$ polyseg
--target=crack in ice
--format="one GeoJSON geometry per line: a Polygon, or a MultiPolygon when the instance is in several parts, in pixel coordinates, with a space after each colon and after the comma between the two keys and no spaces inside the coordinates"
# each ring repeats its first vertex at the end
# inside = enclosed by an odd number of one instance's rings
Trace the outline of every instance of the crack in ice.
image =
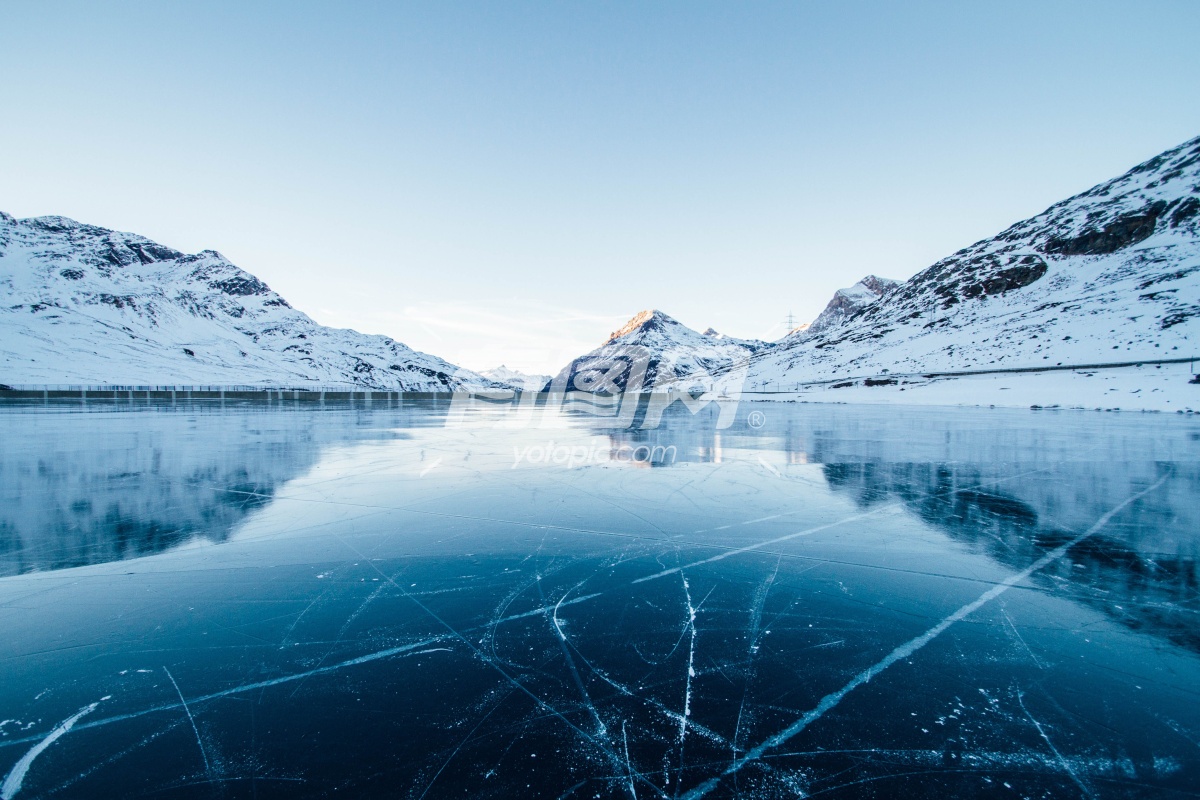
{"type": "Polygon", "coordinates": [[[204,763],[206,775],[211,779],[213,777],[210,763],[208,758],[193,715],[184,696],[172,674],[166,666],[163,666],[163,670],[167,675],[176,691],[179,697],[195,735],[198,746],[204,763]]]}
{"type": "Polygon", "coordinates": [[[705,781],[685,794],[685,800],[696,800],[707,795],[716,788],[723,778],[738,773],[745,767],[796,736],[839,704],[847,695],[896,663],[912,655],[935,639],[948,629],[1009,589],[1062,557],[1071,549],[1089,538],[1105,526],[1116,515],[1133,503],[1162,486],[1172,476],[1169,472],[1149,487],[1129,497],[1106,513],[1086,531],[1047,553],[1028,567],[1012,575],[973,601],[959,608],[927,631],[897,647],[880,661],[861,671],[841,688],[825,696],[814,708],[783,730],[771,736],[736,760],[718,775],[705,781]]]}
{"type": "Polygon", "coordinates": [[[1051,740],[1041,724],[1029,711],[1023,701],[1023,693],[1018,691],[1017,695],[1018,703],[1026,716],[1032,723],[1047,746],[1057,759],[1058,763],[1080,790],[1085,798],[1094,798],[1093,792],[1083,783],[1051,740]]]}
{"type": "MultiPolygon", "coordinates": [[[[438,636],[423,641],[379,651],[344,661],[294,674],[238,686],[193,698],[188,703],[192,705],[300,680],[316,675],[333,672],[349,666],[355,666],[399,655],[419,655],[434,652],[450,652],[451,648],[416,649],[445,641],[446,636],[438,636]]],[[[154,713],[178,710],[184,707],[182,703],[167,703],[137,711],[97,720],[77,726],[79,730],[85,730],[142,717],[154,713]]],[[[37,737],[29,737],[0,743],[0,748],[32,741],[37,737]]]]}
{"type": "Polygon", "coordinates": [[[72,729],[78,720],[95,710],[101,701],[97,701],[86,706],[62,722],[21,758],[10,771],[0,788],[0,800],[10,800],[20,791],[25,777],[34,760],[52,744],[72,729]]]}

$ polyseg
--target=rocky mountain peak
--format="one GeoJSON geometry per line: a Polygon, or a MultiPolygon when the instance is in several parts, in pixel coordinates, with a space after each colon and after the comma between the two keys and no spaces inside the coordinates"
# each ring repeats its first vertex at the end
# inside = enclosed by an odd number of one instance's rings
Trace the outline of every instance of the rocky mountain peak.
{"type": "Polygon", "coordinates": [[[664,330],[670,326],[680,326],[679,322],[657,309],[648,309],[637,313],[621,328],[610,334],[606,343],[632,335],[664,330]]]}
{"type": "Polygon", "coordinates": [[[48,215],[28,219],[27,222],[32,227],[48,231],[56,232],[79,229],[83,226],[75,220],[64,216],[54,215],[48,215]]]}
{"type": "Polygon", "coordinates": [[[872,274],[866,276],[855,285],[861,285],[869,290],[878,296],[883,294],[899,285],[901,281],[884,278],[872,274]]]}
{"type": "Polygon", "coordinates": [[[852,286],[838,290],[822,312],[812,323],[795,334],[807,337],[838,327],[891,290],[901,285],[900,281],[883,278],[873,275],[867,275],[852,286]]]}

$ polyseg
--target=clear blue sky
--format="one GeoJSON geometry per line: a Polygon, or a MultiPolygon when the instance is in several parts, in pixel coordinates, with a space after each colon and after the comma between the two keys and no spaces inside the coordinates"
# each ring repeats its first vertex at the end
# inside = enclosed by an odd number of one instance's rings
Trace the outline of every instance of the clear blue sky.
{"type": "Polygon", "coordinates": [[[834,291],[869,273],[904,279],[943,256],[1200,133],[1200,1],[1026,3],[507,3],[0,3],[0,208],[18,216],[57,214],[146,235],[182,250],[218,249],[323,323],[382,333],[476,369],[497,364],[550,371],[643,308],[658,307],[689,325],[743,336],[778,337],[787,311],[811,319],[834,291]]]}

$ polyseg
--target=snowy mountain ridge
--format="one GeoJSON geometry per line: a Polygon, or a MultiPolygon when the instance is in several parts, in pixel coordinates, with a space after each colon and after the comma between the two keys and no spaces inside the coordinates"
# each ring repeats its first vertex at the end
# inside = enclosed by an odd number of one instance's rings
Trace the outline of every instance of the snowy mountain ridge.
{"type": "Polygon", "coordinates": [[[245,272],[211,249],[190,256],[135,234],[121,233],[58,216],[18,219],[0,211],[0,286],[6,299],[0,311],[0,382],[11,384],[150,385],[257,385],[275,387],[342,385],[382,390],[443,391],[466,385],[493,386],[495,382],[387,338],[319,325],[250,273],[245,272]]]}
{"type": "Polygon", "coordinates": [[[869,275],[850,287],[837,290],[833,297],[817,318],[797,333],[808,337],[839,326],[903,282],[869,275]]]}
{"type": "Polygon", "coordinates": [[[1038,367],[1163,359],[1194,355],[1200,335],[1200,136],[1132,168],[1127,173],[1053,205],[1045,211],[947,257],[849,315],[841,325],[793,336],[752,357],[748,388],[763,389],[860,375],[1038,367]]]}
{"type": "MultiPolygon", "coordinates": [[[[773,343],[693,330],[655,308],[639,312],[597,348],[564,366],[549,385],[606,392],[626,388],[611,366],[644,362],[643,388],[692,376],[748,371],[745,388],[753,392],[801,392],[818,385],[849,390],[837,398],[874,401],[888,392],[909,390],[905,403],[924,391],[919,381],[893,379],[1092,365],[1180,362],[1196,354],[1200,328],[1200,143],[1200,136],[937,262],[905,283],[870,276],[837,293],[814,323],[773,343]]],[[[0,382],[12,384],[207,384],[281,386],[349,385],[378,389],[428,391],[470,386],[533,385],[542,378],[500,368],[479,376],[389,339],[319,326],[259,280],[210,249],[190,256],[137,235],[119,233],[56,216],[19,220],[0,212],[0,287],[8,300],[0,310],[0,382]]],[[[1165,409],[1167,401],[1145,401],[1151,392],[1175,393],[1172,408],[1195,403],[1162,384],[1164,370],[1153,387],[1126,379],[1120,391],[1147,392],[1135,404],[1165,409]]],[[[994,394],[1014,387],[979,384],[967,394],[977,402],[996,402],[994,394]]],[[[1096,397],[1082,382],[1058,381],[1060,396],[1096,397]]]]}
{"type": "MultiPolygon", "coordinates": [[[[769,353],[778,343],[752,339],[742,339],[721,333],[710,327],[699,333],[657,309],[648,309],[637,313],[623,326],[610,334],[602,346],[576,359],[556,377],[561,381],[578,369],[579,365],[621,359],[627,362],[633,360],[638,349],[651,359],[651,368],[646,386],[695,375],[719,373],[746,364],[752,355],[769,353]],[[659,373],[657,367],[660,363],[670,365],[669,373],[659,373]]],[[[869,275],[850,287],[839,289],[816,320],[791,331],[785,339],[802,339],[820,332],[836,328],[902,282],[869,275]]],[[[486,376],[499,379],[499,375],[485,371],[486,376]]]]}
{"type": "Polygon", "coordinates": [[[502,363],[500,366],[483,371],[479,374],[494,381],[523,389],[527,391],[539,391],[550,381],[551,376],[547,375],[526,373],[509,368],[502,363]]]}
{"type": "MultiPolygon", "coordinates": [[[[556,375],[551,385],[555,387],[584,388],[575,378],[580,375],[593,373],[604,365],[646,363],[643,387],[650,388],[658,384],[690,376],[720,372],[745,361],[749,356],[771,346],[765,341],[730,337],[709,328],[703,333],[695,331],[656,308],[637,313],[622,327],[610,335],[603,345],[575,359],[556,375]]],[[[630,372],[614,377],[613,388],[625,389],[630,372]]]]}

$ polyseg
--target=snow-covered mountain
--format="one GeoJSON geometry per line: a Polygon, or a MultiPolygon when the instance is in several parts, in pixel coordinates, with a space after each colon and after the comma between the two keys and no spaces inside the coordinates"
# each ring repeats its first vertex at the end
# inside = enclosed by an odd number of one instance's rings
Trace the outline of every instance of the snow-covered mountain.
{"type": "Polygon", "coordinates": [[[1151,159],[1123,175],[1059,203],[993,237],[956,252],[849,315],[842,324],[791,336],[752,358],[747,388],[760,389],[866,376],[1146,361],[1193,356],[1200,346],[1200,136],[1151,159]]]}
{"type": "MultiPolygon", "coordinates": [[[[814,323],[774,344],[694,331],[657,310],[640,312],[599,347],[563,367],[550,387],[601,392],[624,389],[631,374],[646,388],[694,375],[748,371],[747,390],[807,392],[812,385],[844,390],[836,399],[873,400],[899,390],[904,401],[1025,404],[1048,386],[1072,404],[1108,406],[1110,393],[1137,395],[1125,407],[1200,408],[1200,387],[1178,388],[1177,371],[1160,364],[1138,374],[1082,370],[1039,379],[1036,391],[999,371],[1166,361],[1200,354],[1200,136],[1016,225],[945,258],[902,284],[872,276],[838,293],[814,323]],[[944,373],[983,371],[1007,377],[975,381],[962,397],[946,393],[944,373]]],[[[144,238],[53,217],[20,220],[0,212],[0,284],[7,300],[0,310],[0,384],[251,384],[277,386],[348,384],[381,389],[442,390],[463,385],[529,384],[519,374],[501,367],[482,377],[383,337],[321,327],[255,278],[211,250],[188,256],[144,238]]]]}
{"type": "Polygon", "coordinates": [[[648,388],[690,376],[716,373],[746,362],[749,356],[770,346],[767,342],[725,336],[710,328],[701,334],[658,310],[646,310],[635,315],[620,329],[612,333],[604,344],[566,365],[554,378],[551,388],[590,391],[624,390],[630,376],[641,376],[641,387],[648,388]]]}
{"type": "Polygon", "coordinates": [[[511,369],[502,364],[498,367],[482,371],[481,375],[494,381],[530,391],[539,391],[551,380],[551,376],[539,374],[530,374],[511,369]]]}
{"type": "Polygon", "coordinates": [[[797,331],[795,335],[811,336],[838,327],[881,297],[885,293],[899,286],[903,282],[869,275],[850,287],[839,289],[818,317],[811,323],[797,331]]]}
{"type": "Polygon", "coordinates": [[[210,249],[190,256],[137,235],[116,232],[61,217],[17,219],[0,211],[0,289],[5,297],[0,313],[0,384],[253,385],[276,387],[347,385],[383,390],[436,391],[467,385],[492,386],[494,382],[383,336],[321,326],[253,276],[210,249]]]}

